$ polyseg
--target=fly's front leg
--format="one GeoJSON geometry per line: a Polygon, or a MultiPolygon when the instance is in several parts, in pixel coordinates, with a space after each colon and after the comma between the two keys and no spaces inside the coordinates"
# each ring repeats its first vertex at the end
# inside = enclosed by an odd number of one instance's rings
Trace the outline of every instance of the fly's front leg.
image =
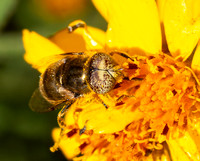
{"type": "Polygon", "coordinates": [[[119,55],[127,59],[129,59],[134,62],[135,60],[135,58],[131,56],[130,56],[127,54],[122,52],[114,51],[116,52],[111,52],[110,55],[113,56],[115,54],[119,55]]]}
{"type": "Polygon", "coordinates": [[[115,100],[107,93],[103,94],[95,94],[94,97],[96,97],[98,101],[102,103],[107,110],[109,107],[114,107],[115,103],[115,100]]]}
{"type": "Polygon", "coordinates": [[[68,32],[71,33],[78,28],[85,28],[86,26],[85,22],[79,20],[74,22],[68,26],[68,32]]]}

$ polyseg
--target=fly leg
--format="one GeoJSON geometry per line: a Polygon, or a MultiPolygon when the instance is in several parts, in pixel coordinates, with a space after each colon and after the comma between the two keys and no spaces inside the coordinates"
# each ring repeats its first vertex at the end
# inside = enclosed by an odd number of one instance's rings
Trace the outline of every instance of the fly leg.
{"type": "Polygon", "coordinates": [[[111,52],[110,55],[113,56],[115,54],[119,55],[127,59],[129,59],[133,61],[135,61],[135,58],[128,55],[128,54],[121,52],[114,51],[116,52],[111,52]]]}
{"type": "Polygon", "coordinates": [[[66,126],[66,125],[64,121],[64,117],[66,113],[69,108],[73,103],[74,102],[71,102],[69,103],[62,108],[58,114],[57,119],[57,123],[58,121],[59,126],[61,129],[62,131],[66,126]]]}
{"type": "Polygon", "coordinates": [[[64,119],[65,115],[69,108],[73,103],[74,102],[68,102],[70,103],[66,103],[68,104],[64,106],[60,111],[57,117],[57,121],[59,125],[60,129],[60,136],[59,138],[51,148],[50,146],[50,150],[53,152],[55,152],[58,148],[60,142],[63,136],[63,132],[67,125],[66,124],[64,121],[64,119]]]}
{"type": "Polygon", "coordinates": [[[72,25],[68,26],[68,32],[71,33],[78,28],[85,28],[86,26],[86,25],[83,21],[79,21],[74,25],[72,25]]]}

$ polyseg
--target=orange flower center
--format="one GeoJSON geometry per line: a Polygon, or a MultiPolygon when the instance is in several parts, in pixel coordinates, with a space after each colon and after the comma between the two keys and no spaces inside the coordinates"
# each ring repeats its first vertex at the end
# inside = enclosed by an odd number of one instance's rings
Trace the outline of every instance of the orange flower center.
{"type": "Polygon", "coordinates": [[[111,160],[120,160],[121,156],[125,160],[137,160],[145,155],[154,148],[158,149],[162,149],[163,137],[168,137],[172,134],[174,129],[177,128],[184,130],[187,124],[188,115],[191,113],[191,109],[196,110],[197,99],[199,96],[196,86],[197,83],[193,73],[191,71],[184,63],[177,61],[171,57],[162,53],[159,55],[146,57],[138,56],[133,59],[135,60],[129,60],[123,63],[123,70],[124,78],[117,83],[114,88],[108,93],[114,102],[114,106],[108,107],[113,109],[130,108],[131,106],[131,111],[139,110],[143,115],[143,116],[126,125],[123,130],[112,133],[108,133],[102,134],[96,133],[91,129],[88,130],[86,124],[86,131],[81,135],[86,137],[80,137],[79,131],[78,118],[85,109],[80,106],[74,111],[75,125],[68,127],[66,135],[62,135],[63,139],[67,137],[77,137],[81,143],[79,147],[80,151],[84,156],[77,158],[80,160],[91,155],[96,152],[105,156],[111,160]]]}

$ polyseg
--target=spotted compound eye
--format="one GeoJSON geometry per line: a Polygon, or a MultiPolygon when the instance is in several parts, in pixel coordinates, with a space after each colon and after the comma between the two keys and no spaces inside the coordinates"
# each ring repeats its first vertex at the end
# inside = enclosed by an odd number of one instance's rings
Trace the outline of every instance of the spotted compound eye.
{"type": "Polygon", "coordinates": [[[104,53],[98,53],[94,55],[91,58],[89,69],[89,84],[91,88],[95,93],[102,94],[109,92],[114,86],[116,82],[115,75],[116,77],[116,72],[114,69],[114,68],[117,64],[110,56],[104,53]]]}

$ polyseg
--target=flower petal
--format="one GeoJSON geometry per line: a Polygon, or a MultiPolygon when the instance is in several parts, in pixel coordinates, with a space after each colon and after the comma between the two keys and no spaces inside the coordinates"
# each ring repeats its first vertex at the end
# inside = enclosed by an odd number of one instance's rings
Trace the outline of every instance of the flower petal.
{"type": "MultiPolygon", "coordinates": [[[[61,139],[60,144],[59,142],[59,147],[62,151],[66,158],[71,159],[80,153],[79,149],[80,143],[76,141],[76,138],[67,138],[65,139],[61,139]]],[[[54,128],[52,131],[52,136],[55,142],[57,142],[60,137],[60,128],[54,128]]]]}
{"type": "MultiPolygon", "coordinates": [[[[83,52],[87,50],[96,50],[101,49],[104,47],[105,43],[105,32],[99,29],[92,27],[89,26],[85,27],[80,27],[75,30],[71,33],[69,33],[67,29],[62,30],[58,32],[53,36],[49,39],[56,44],[62,49],[66,52],[83,52]]],[[[73,22],[68,26],[73,26],[79,23],[82,23],[86,25],[85,22],[81,21],[82,20],[78,20],[73,22]]]]}
{"type": "Polygon", "coordinates": [[[92,155],[87,157],[82,157],[85,158],[81,161],[107,161],[107,157],[103,155],[97,153],[97,151],[95,151],[92,155]]]}
{"type": "Polygon", "coordinates": [[[156,0],[158,8],[159,15],[161,23],[162,21],[163,23],[164,9],[166,0],[156,0]]]}
{"type": "Polygon", "coordinates": [[[164,25],[168,47],[170,51],[174,57],[180,57],[184,59],[182,60],[185,60],[189,57],[196,45],[200,37],[200,1],[198,0],[166,0],[163,13],[164,18],[163,16],[164,25]]]}
{"type": "MultiPolygon", "coordinates": [[[[81,102],[81,98],[78,105],[74,104],[73,106],[79,107],[83,107],[84,109],[80,112],[78,120],[78,124],[80,128],[82,128],[86,125],[87,130],[91,130],[91,129],[96,133],[111,133],[116,132],[122,130],[129,124],[134,121],[138,121],[140,119],[144,117],[143,113],[139,111],[139,109],[134,110],[133,111],[132,106],[124,108],[118,109],[111,108],[111,107],[107,109],[103,106],[103,104],[99,102],[91,101],[92,102],[86,104],[81,102]]],[[[86,97],[82,99],[88,99],[89,96],[84,96],[86,97]]]]}
{"type": "Polygon", "coordinates": [[[194,71],[199,73],[200,71],[200,41],[199,41],[196,49],[193,57],[191,67],[194,71]]]}
{"type": "MultiPolygon", "coordinates": [[[[154,0],[145,0],[141,1],[135,0],[117,0],[119,1],[113,0],[93,0],[94,3],[108,22],[108,26],[106,44],[109,48],[116,49],[126,50],[130,51],[131,49],[136,52],[140,51],[140,52],[144,51],[153,54],[157,54],[161,49],[161,33],[158,13],[156,4],[154,0]]],[[[131,54],[135,54],[134,52],[131,54]]]]}
{"type": "MultiPolygon", "coordinates": [[[[27,62],[31,64],[32,64],[33,67],[37,69],[42,73],[50,63],[52,63],[60,59],[59,53],[60,54],[68,52],[82,52],[90,50],[102,50],[105,43],[105,32],[99,29],[91,27],[87,27],[83,28],[79,28],[74,31],[75,32],[70,33],[65,29],[57,33],[49,39],[52,41],[50,41],[35,32],[31,32],[27,30],[23,30],[23,37],[24,47],[26,51],[26,53],[24,57],[27,62]]],[[[85,22],[79,20],[71,23],[70,26],[72,26],[78,23],[83,23],[85,22]]]]}
{"type": "Polygon", "coordinates": [[[195,161],[199,160],[200,156],[196,145],[190,134],[187,132],[185,132],[183,137],[178,138],[174,139],[170,138],[167,142],[168,143],[172,158],[175,161],[189,161],[193,160],[195,161]]]}
{"type": "Polygon", "coordinates": [[[51,56],[63,53],[64,51],[61,49],[56,45],[44,37],[40,35],[33,31],[29,31],[25,29],[24,31],[23,29],[23,39],[24,47],[26,52],[24,56],[25,60],[29,63],[35,68],[39,70],[40,72],[44,71],[44,69],[48,66],[46,66],[47,64],[45,62],[42,66],[41,61],[46,57],[51,56]]]}

